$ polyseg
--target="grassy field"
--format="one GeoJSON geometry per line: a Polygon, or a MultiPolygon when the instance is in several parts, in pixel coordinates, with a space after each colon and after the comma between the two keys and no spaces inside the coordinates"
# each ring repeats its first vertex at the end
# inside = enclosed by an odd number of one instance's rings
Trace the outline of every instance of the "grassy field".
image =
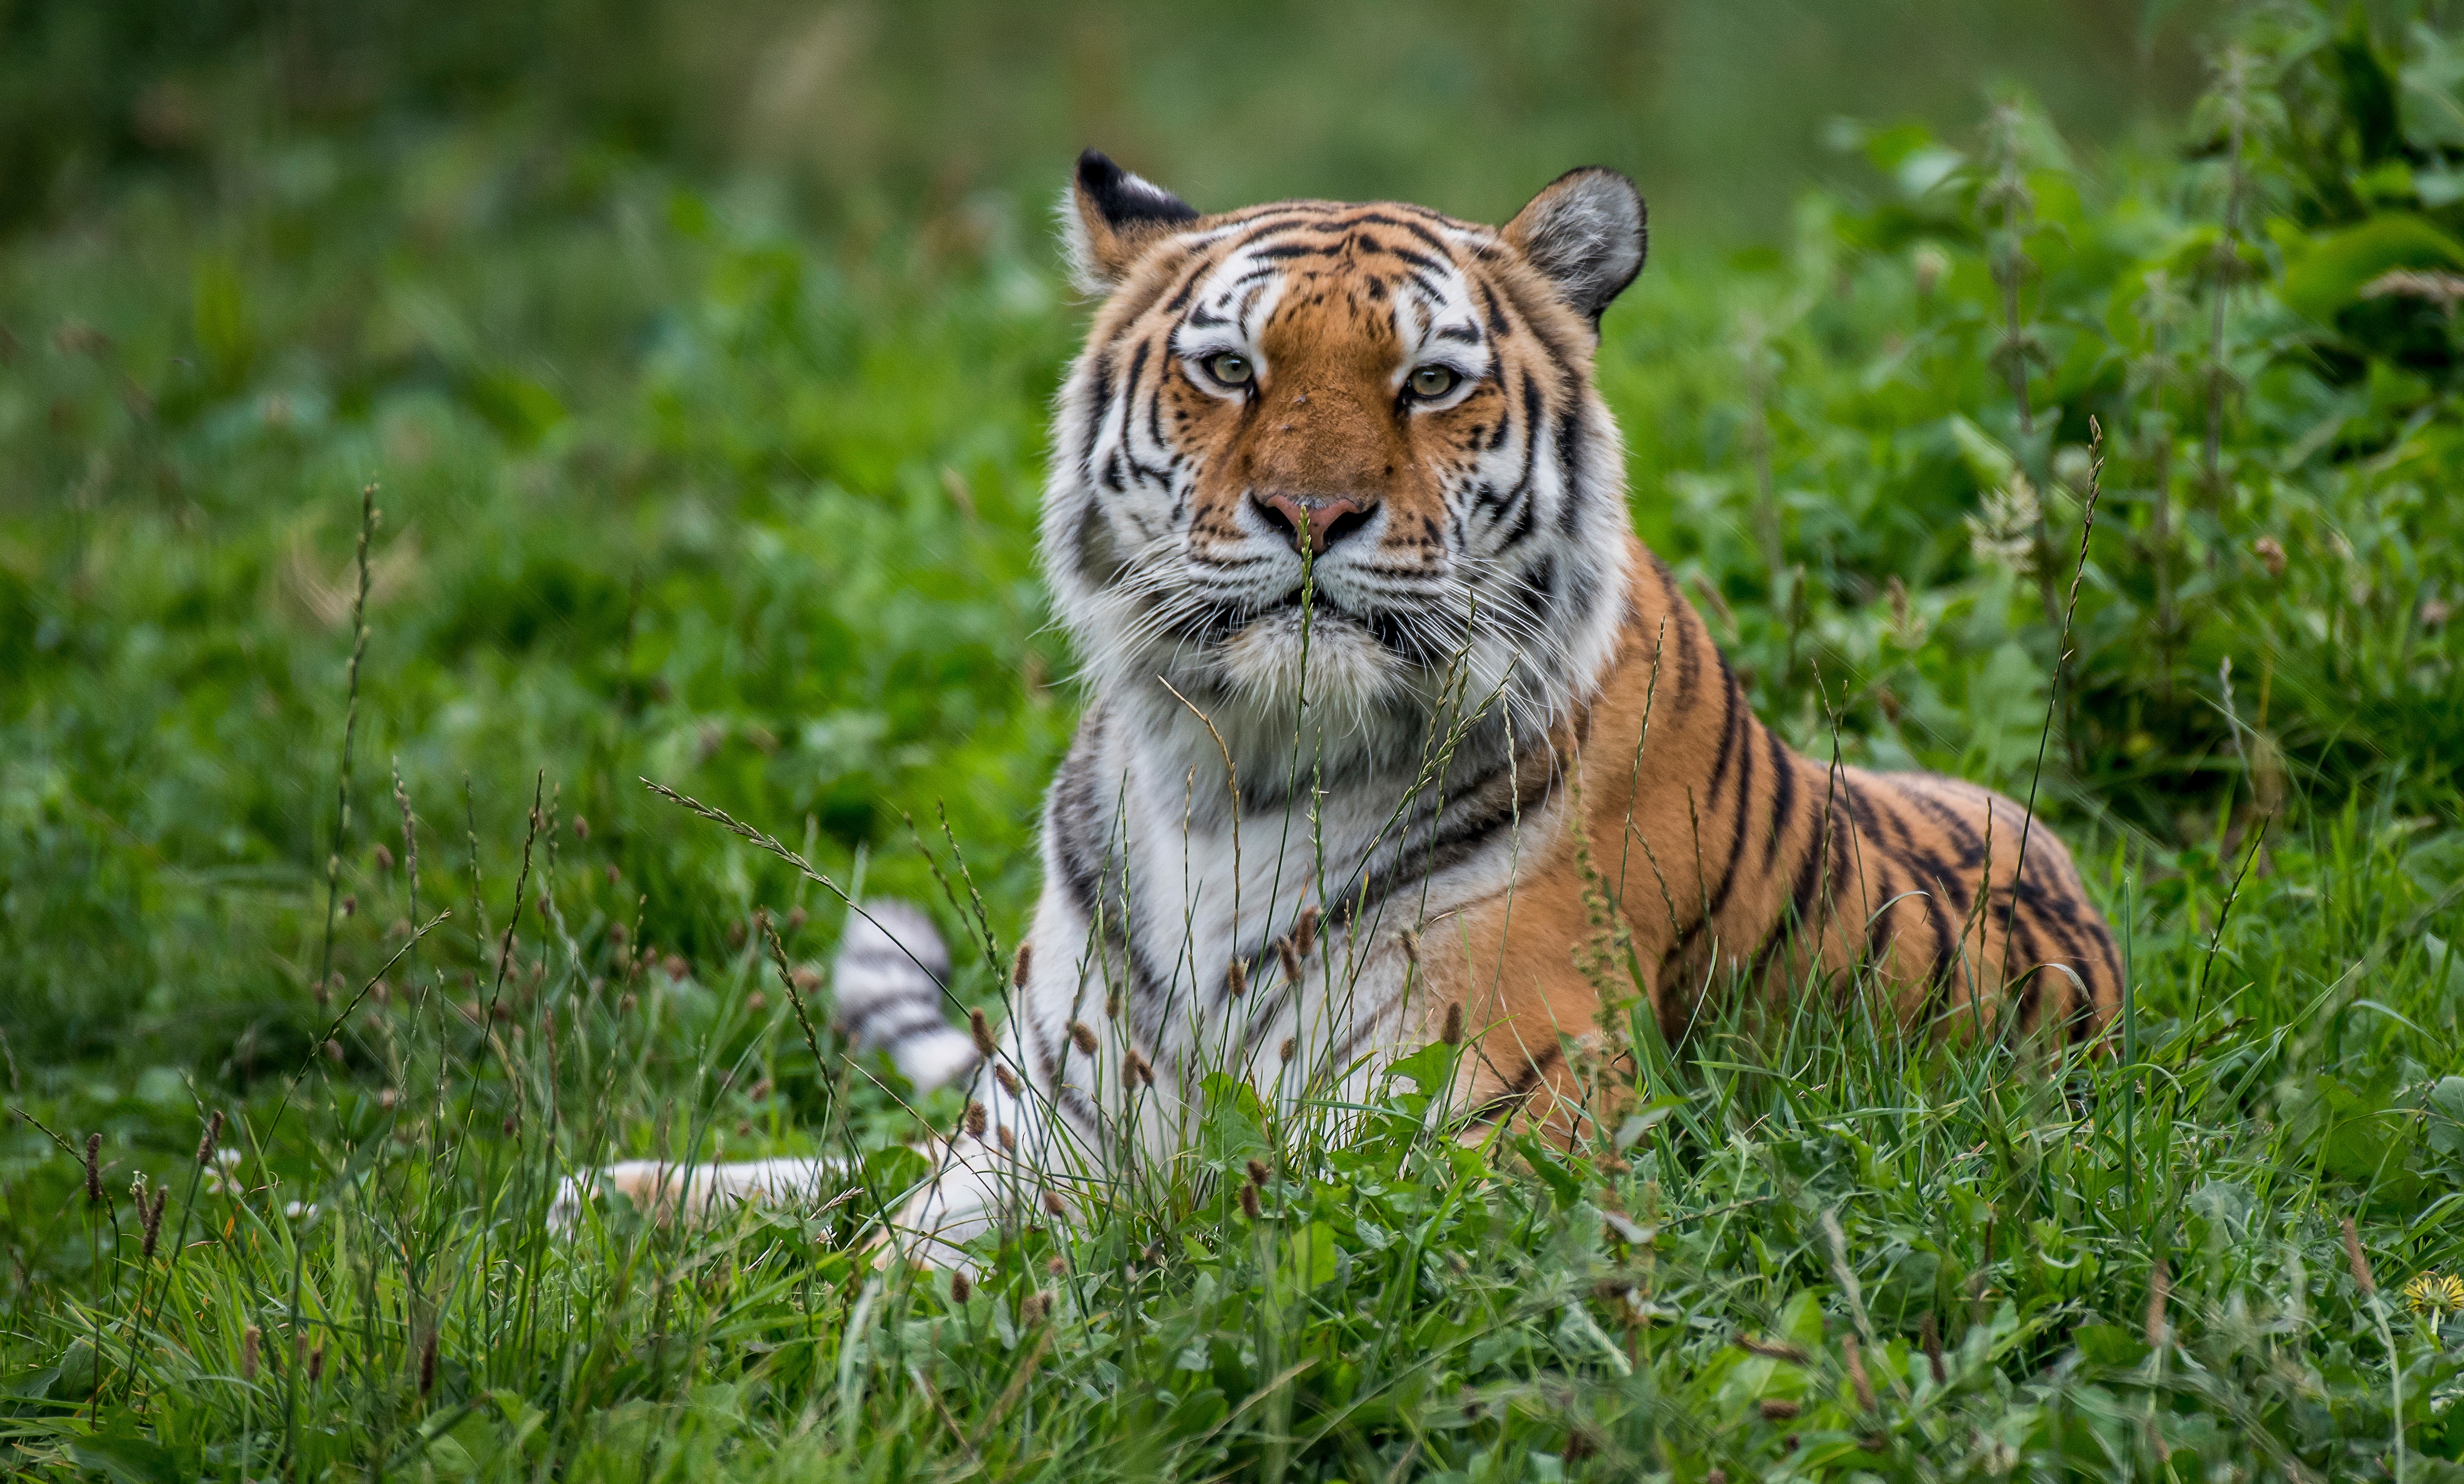
{"type": "Polygon", "coordinates": [[[1225,1095],[1188,1163],[1062,1229],[1009,1231],[972,1288],[869,1265],[868,1232],[922,1167],[904,1141],[957,1115],[832,1044],[823,974],[843,909],[785,865],[644,791],[653,778],[778,834],[839,884],[926,901],[960,951],[959,993],[985,1003],[1033,895],[1032,813],[1073,720],[1072,659],[1046,623],[1029,549],[1046,405],[1080,325],[1034,212],[980,193],[898,204],[825,233],[634,152],[453,129],[267,149],[207,194],[140,172],[0,248],[0,1029],[11,1119],[0,1136],[0,1459],[30,1477],[410,1478],[2464,1478],[2464,48],[2435,23],[2289,8],[2215,33],[2206,91],[2159,148],[2075,155],[2046,115],[2013,95],[1973,131],[1835,127],[1848,163],[1761,246],[1668,251],[1606,319],[1602,383],[1627,432],[1636,523],[1694,591],[1766,717],[1806,750],[1955,772],[2034,799],[2074,846],[2127,945],[2133,996],[2104,1054],[1901,1045],[1816,992],[1664,1048],[1639,1023],[1643,1075],[1615,1141],[1566,1157],[1505,1137],[1474,1152],[1430,1129],[1443,1047],[1401,1067],[1355,1141],[1225,1095]],[[858,1157],[860,1193],[825,1213],[759,1212],[691,1233],[614,1218],[553,1237],[541,1215],[562,1175],[610,1157],[738,1157],[822,1149],[858,1157]]]}

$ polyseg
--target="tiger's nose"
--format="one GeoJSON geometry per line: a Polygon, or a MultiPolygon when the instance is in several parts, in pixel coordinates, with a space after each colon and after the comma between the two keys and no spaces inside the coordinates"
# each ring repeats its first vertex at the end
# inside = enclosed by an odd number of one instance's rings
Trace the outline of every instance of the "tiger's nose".
{"type": "Polygon", "coordinates": [[[1301,549],[1303,530],[1307,532],[1309,551],[1319,554],[1366,524],[1377,502],[1352,497],[1325,497],[1294,496],[1277,493],[1254,497],[1255,503],[1269,525],[1282,530],[1296,551],[1301,549]]]}

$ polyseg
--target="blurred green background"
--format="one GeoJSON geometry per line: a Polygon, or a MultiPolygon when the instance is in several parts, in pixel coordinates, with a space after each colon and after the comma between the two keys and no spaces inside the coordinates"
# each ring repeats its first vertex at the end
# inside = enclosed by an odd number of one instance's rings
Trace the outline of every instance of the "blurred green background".
{"type": "MultiPolygon", "coordinates": [[[[1067,653],[1043,625],[1028,546],[1043,416],[1076,323],[1048,237],[1048,208],[1078,148],[1095,143],[1209,206],[1297,193],[1406,197],[1497,220],[1574,163],[1627,167],[1653,197],[1655,269],[1636,295],[1683,311],[1652,331],[1728,366],[1719,296],[1684,288],[1684,264],[1766,263],[1810,182],[1878,178],[1841,121],[1930,118],[1944,139],[1971,139],[1996,89],[2021,91],[2089,158],[2176,121],[2203,84],[2195,9],[2125,4],[1196,5],[692,5],[647,0],[449,4],[0,3],[0,1022],[34,1058],[172,1054],[241,1074],[304,1032],[334,809],[358,488],[383,484],[354,785],[363,847],[396,757],[424,815],[464,818],[481,859],[503,860],[534,770],[544,767],[642,892],[662,943],[709,946],[764,875],[694,831],[634,831],[636,772],[693,784],[787,833],[808,819],[825,854],[889,848],[881,880],[925,890],[901,815],[946,805],[1005,910],[1033,888],[1022,826],[1067,722],[1067,653]]],[[[1639,493],[1704,438],[1736,448],[1689,371],[1638,432],[1639,493]]]]}
{"type": "Polygon", "coordinates": [[[2201,85],[2193,38],[2212,8],[2150,0],[1963,4],[1950,0],[1581,0],[1560,5],[1331,3],[793,4],[771,0],[719,7],[653,0],[541,0],[533,4],[276,3],[11,2],[0,20],[0,226],[58,225],[138,177],[238,191],[270,152],[338,140],[369,144],[407,163],[441,128],[485,128],[509,151],[658,164],[694,181],[760,181],[800,222],[873,232],[987,188],[1041,203],[1078,148],[1095,144],[1211,208],[1294,194],[1410,198],[1480,219],[1498,219],[1572,163],[1613,163],[1641,181],[1673,245],[1769,233],[1820,163],[1820,127],[1834,116],[1972,124],[1991,84],[2023,86],[2074,140],[2107,144],[2180,112],[2201,85]]]}
{"type": "MultiPolygon", "coordinates": [[[[1658,1169],[1583,1197],[1725,1216],[1680,1239],[1699,1306],[1649,1369],[1751,1477],[1809,1463],[1735,1375],[1726,1336],[1815,1308],[1838,1259],[1940,1307],[1963,1379],[1896,1419],[1885,1476],[2253,1476],[2298,1453],[2308,1478],[2379,1477],[2397,1421],[2337,1221],[2351,1212],[2389,1291],[2464,1264],[2464,53],[2452,0],[1568,5],[686,5],[677,0],[0,3],[0,1072],[13,1117],[0,1135],[0,1434],[30,1468],[94,1468],[95,1427],[141,1426],[114,1477],[316,1477],[457,1431],[501,1476],[646,1476],[645,1436],[696,1438],[664,1468],[793,1473],[820,1398],[890,1449],[841,1451],[853,1471],[975,1447],[902,1382],[848,1400],[849,1321],[869,1263],[802,1229],[782,1269],[756,1237],[717,1285],[628,1285],[638,1247],[537,1245],[553,1175],[607,1155],[800,1153],[840,1133],[879,1153],[914,1126],[821,1025],[812,1055],[748,929],[768,908],[799,970],[827,962],[839,910],[777,861],[642,790],[647,775],[777,833],[847,885],[927,902],[960,949],[956,993],[986,1004],[1035,890],[1034,816],[1078,702],[1031,561],[1046,412],[1084,321],[1049,242],[1050,203],[1090,143],[1209,208],[1294,193],[1405,197],[1496,220],[1573,164],[1624,166],[1652,198],[1653,263],[1603,321],[1599,386],[1626,432],[1633,518],[1707,616],[1762,716],[1812,753],[1960,774],[2035,800],[2131,947],[2134,1001],[2120,1052],[2052,1087],[2033,1052],[1930,1063],[1804,1019],[1826,1062],[1687,1054],[1658,1169]],[[385,1299],[277,1466],[241,1346],[384,1268],[385,1299]],[[174,1261],[87,1194],[78,1138],[91,1132],[112,1201],[133,1171],[183,1183],[172,1251],[201,1212],[214,1234],[174,1261]],[[2207,1391],[2138,1346],[2167,1280],[2207,1391]],[[199,1189],[197,1134],[211,1114],[250,1164],[199,1189]],[[539,1276],[595,1294],[563,1327],[512,1297],[539,1276]],[[670,1367],[671,1293],[720,1326],[670,1367]],[[85,1414],[100,1341],[128,1386],[85,1414]],[[413,1384],[441,1318],[446,1373],[413,1384]]],[[[1386,1477],[1511,1443],[1540,1478],[1578,1469],[1552,1412],[1469,1413],[1463,1391],[1598,1369],[1599,1346],[1567,1331],[1466,1351],[1435,1248],[1391,1244],[1359,1166],[1313,1188],[1353,1268],[1309,1341],[1410,1391],[1309,1476],[1386,1477]]],[[[1147,1442],[1189,1477],[1221,1475],[1264,1426],[1225,1342],[1195,1405],[1155,1421],[1189,1335],[1229,1336],[1275,1308],[1209,1276],[1245,1234],[1179,1227],[1146,1362],[1064,1345],[1011,1419],[1044,1457],[1147,1442]]],[[[1445,1261],[1498,1295],[1593,1293],[1588,1203],[1534,1247],[1530,1182],[1485,1178],[1445,1261]]],[[[2419,1304],[2400,1331],[2413,1446],[2464,1458],[2463,1327],[2419,1304]]],[[[950,1404],[991,1429],[1026,1378],[997,1326],[950,1404]]],[[[1791,1424],[1868,1468],[1842,1403],[1791,1424]]]]}

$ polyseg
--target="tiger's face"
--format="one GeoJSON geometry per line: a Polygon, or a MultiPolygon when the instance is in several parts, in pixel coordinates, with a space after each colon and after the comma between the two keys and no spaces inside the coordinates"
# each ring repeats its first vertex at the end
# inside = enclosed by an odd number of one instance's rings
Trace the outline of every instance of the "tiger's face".
{"type": "Polygon", "coordinates": [[[1306,702],[1346,753],[1363,757],[1412,745],[1439,708],[1493,717],[1512,733],[1548,724],[1595,674],[1612,639],[1627,557],[1621,447],[1591,379],[1598,314],[1639,271],[1645,251],[1642,202],[1622,175],[1581,170],[1553,184],[1503,230],[1407,206],[1298,201],[1207,216],[1089,151],[1063,210],[1081,287],[1107,296],[1061,400],[1042,529],[1047,576],[1100,690],[1175,692],[1238,736],[1287,742],[1306,702]]]}

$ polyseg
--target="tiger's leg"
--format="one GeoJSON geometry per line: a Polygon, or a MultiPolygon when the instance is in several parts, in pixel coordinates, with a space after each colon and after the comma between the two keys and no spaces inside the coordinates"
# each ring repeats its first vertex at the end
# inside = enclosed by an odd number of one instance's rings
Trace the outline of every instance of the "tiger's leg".
{"type": "MultiPolygon", "coordinates": [[[[967,1109],[954,1134],[932,1146],[933,1173],[902,1205],[883,1239],[882,1261],[899,1257],[935,1267],[962,1267],[966,1243],[1005,1221],[1069,1223],[1124,1155],[1124,1109],[1153,1112],[1162,1096],[1150,1075],[1143,1087],[1133,1086],[1133,1069],[1144,1064],[1125,1044],[1126,1022],[1115,1023],[1102,1011],[1108,972],[1123,973],[1120,963],[1107,962],[1083,916],[1051,882],[1060,873],[1047,866],[1047,883],[1020,956],[1023,970],[1010,991],[990,1061],[978,1069],[967,1109]]],[[[1155,1136],[1132,1119],[1133,1131],[1155,1136]]]]}
{"type": "Polygon", "coordinates": [[[1618,1056],[1598,1022],[1604,986],[1610,994],[1631,993],[1624,966],[1591,963],[1596,933],[1587,915],[1580,868],[1569,858],[1549,862],[1524,875],[1513,888],[1428,924],[1421,939],[1427,984],[1423,1003],[1428,1034],[1439,1034],[1459,1004],[1468,1050],[1458,1074],[1455,1106],[1486,1119],[1545,1131],[1551,1142],[1566,1146],[1593,1133],[1596,1078],[1633,1074],[1598,1058],[1618,1056]]]}

